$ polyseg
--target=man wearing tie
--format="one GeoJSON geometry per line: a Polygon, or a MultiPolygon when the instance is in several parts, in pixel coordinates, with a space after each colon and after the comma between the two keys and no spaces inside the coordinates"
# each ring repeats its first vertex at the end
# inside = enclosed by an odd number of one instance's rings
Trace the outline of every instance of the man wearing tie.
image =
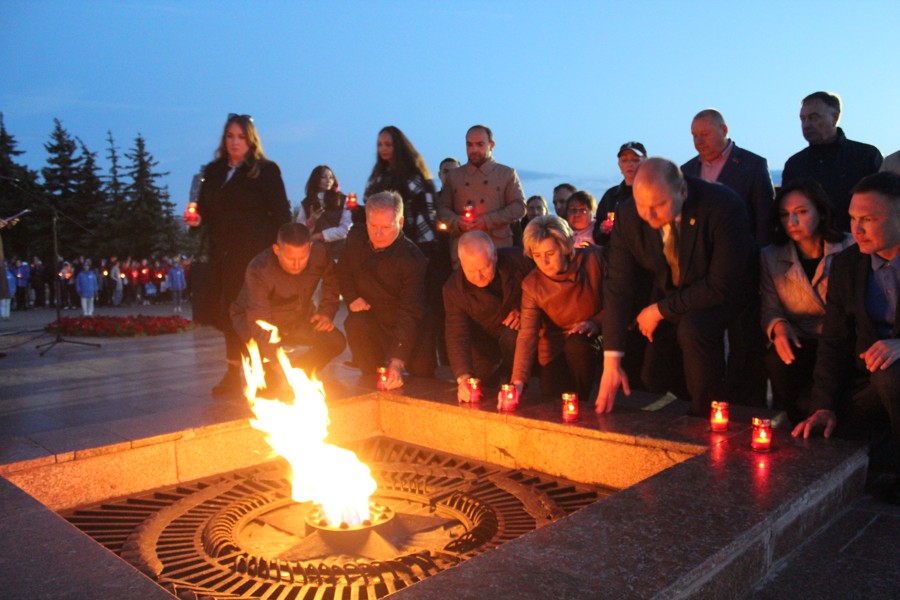
{"type": "Polygon", "coordinates": [[[611,412],[619,388],[629,395],[630,385],[622,367],[627,329],[635,317],[631,310],[634,285],[641,268],[653,274],[652,302],[636,315],[636,327],[648,340],[642,377],[648,390],[656,392],[670,391],[691,402],[691,414],[708,414],[710,400],[728,400],[725,384],[726,363],[723,336],[726,329],[746,310],[758,287],[758,258],[745,203],[729,188],[682,175],[678,166],[664,158],[650,158],[640,165],[634,183],[634,201],[621,204],[612,232],[609,251],[609,271],[604,287],[604,368],[596,404],[597,412],[611,412]]]}

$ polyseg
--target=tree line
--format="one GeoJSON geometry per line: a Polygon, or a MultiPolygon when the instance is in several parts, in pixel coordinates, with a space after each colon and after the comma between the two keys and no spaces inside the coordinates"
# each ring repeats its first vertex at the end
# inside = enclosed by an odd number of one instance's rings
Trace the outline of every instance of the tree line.
{"type": "Polygon", "coordinates": [[[150,258],[193,253],[196,243],[174,211],[168,188],[160,181],[169,173],[157,171],[158,163],[147,148],[145,138],[139,133],[128,151],[121,154],[111,132],[107,132],[106,158],[109,166],[105,173],[97,164],[97,153],[91,151],[79,137],[70,135],[59,119],[54,119],[54,128],[44,146],[48,154],[46,165],[37,172],[18,162],[23,152],[17,148],[17,141],[7,130],[0,112],[0,218],[7,218],[25,209],[31,210],[16,227],[4,230],[2,237],[6,257],[28,259],[34,256],[53,259],[52,224],[56,211],[60,255],[67,257],[121,257],[150,258]]]}

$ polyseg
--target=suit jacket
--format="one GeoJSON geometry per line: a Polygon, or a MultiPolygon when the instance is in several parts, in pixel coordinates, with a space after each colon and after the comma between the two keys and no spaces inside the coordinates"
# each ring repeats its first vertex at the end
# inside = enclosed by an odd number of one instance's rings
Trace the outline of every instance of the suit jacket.
{"type": "MultiPolygon", "coordinates": [[[[869,278],[872,274],[870,255],[861,253],[857,245],[852,245],[835,257],[832,264],[828,292],[826,298],[826,312],[822,335],[819,342],[813,382],[812,409],[833,409],[841,396],[848,390],[853,379],[867,374],[864,361],[858,357],[880,338],[873,322],[867,313],[865,297],[869,278]]],[[[898,309],[891,338],[900,338],[900,303],[898,309]]]]}
{"type": "Polygon", "coordinates": [[[677,289],[672,286],[670,271],[664,256],[661,235],[639,217],[634,201],[627,201],[620,205],[612,232],[608,255],[609,265],[604,287],[604,306],[603,333],[605,350],[624,351],[626,331],[632,319],[632,301],[641,268],[653,274],[653,298],[666,320],[674,321],[687,312],[726,306],[734,307],[735,313],[758,291],[758,253],[750,228],[745,204],[730,188],[687,176],[688,194],[682,208],[679,261],[682,283],[677,289]]]}
{"type": "Polygon", "coordinates": [[[534,263],[523,256],[521,248],[502,248],[497,250],[498,257],[495,277],[500,277],[502,297],[498,298],[486,290],[470,284],[466,279],[462,269],[456,269],[444,285],[443,292],[445,315],[445,336],[449,360],[454,376],[474,372],[471,350],[474,327],[478,327],[495,339],[499,339],[504,327],[502,322],[512,310],[520,310],[522,291],[522,280],[534,267],[534,263]]]}
{"type": "Polygon", "coordinates": [[[760,290],[761,296],[761,323],[769,339],[773,339],[772,331],[777,322],[786,321],[797,329],[798,335],[809,338],[819,338],[825,313],[825,298],[827,294],[830,266],[834,256],[856,241],[849,234],[840,243],[825,242],[824,254],[811,281],[804,272],[794,243],[789,241],[781,246],[770,245],[761,250],[760,290]]]}
{"type": "MultiPolygon", "coordinates": [[[[774,197],[774,189],[766,159],[734,144],[728,158],[716,182],[727,186],[733,190],[746,202],[752,228],[759,248],[769,243],[769,215],[774,197]]],[[[695,156],[681,167],[683,174],[699,178],[701,174],[701,164],[699,156],[695,156]]]]}

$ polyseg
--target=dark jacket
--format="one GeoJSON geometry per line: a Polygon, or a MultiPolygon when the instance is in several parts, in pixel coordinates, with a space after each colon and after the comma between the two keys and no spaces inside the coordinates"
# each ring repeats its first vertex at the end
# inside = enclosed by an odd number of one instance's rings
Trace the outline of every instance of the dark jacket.
{"type": "MultiPolygon", "coordinates": [[[[822,334],[819,341],[813,381],[812,410],[823,409],[834,409],[844,390],[849,390],[852,379],[862,376],[868,376],[864,361],[859,356],[881,338],[866,309],[866,293],[869,279],[872,275],[871,256],[861,253],[857,245],[853,245],[836,255],[832,261],[826,300],[826,311],[822,334]]],[[[897,312],[891,338],[900,338],[900,303],[897,312]]]]}
{"type": "Polygon", "coordinates": [[[319,242],[312,242],[310,249],[310,256],[306,268],[300,274],[292,275],[283,270],[272,248],[265,250],[256,256],[247,267],[243,286],[236,300],[231,305],[231,316],[235,331],[246,341],[252,336],[262,346],[268,339],[270,335],[256,324],[257,319],[277,326],[282,332],[309,331],[311,327],[309,320],[316,313],[333,320],[339,305],[339,288],[336,269],[323,244],[319,242]],[[313,295],[320,280],[322,284],[322,297],[317,308],[313,302],[313,295]]]}
{"type": "Polygon", "coordinates": [[[611,233],[604,233],[604,224],[612,212],[614,216],[620,204],[626,201],[633,201],[634,199],[632,186],[627,185],[624,180],[619,185],[609,188],[603,195],[598,203],[595,218],[593,234],[594,239],[598,245],[604,246],[608,244],[610,239],[611,233]]]}
{"type": "Polygon", "coordinates": [[[603,330],[605,350],[624,350],[635,285],[640,276],[640,268],[653,273],[653,302],[657,302],[663,316],[670,321],[690,311],[732,304],[736,310],[758,293],[758,252],[750,228],[745,204],[730,188],[687,176],[688,194],[682,209],[679,261],[682,283],[677,289],[672,286],[669,269],[664,257],[661,235],[640,218],[633,200],[620,205],[608,251],[608,272],[604,287],[604,310],[603,330]]]}
{"type": "Polygon", "coordinates": [[[239,166],[231,178],[226,182],[229,167],[226,159],[219,159],[206,166],[198,202],[198,209],[208,241],[209,250],[211,301],[216,304],[210,307],[214,323],[227,318],[231,302],[236,298],[242,286],[246,267],[255,256],[276,242],[278,228],[291,220],[290,208],[278,165],[270,161],[261,161],[259,176],[251,179],[246,163],[239,166]]]}
{"type": "MultiPolygon", "coordinates": [[[[749,215],[752,230],[759,248],[769,243],[769,215],[774,197],[774,189],[766,159],[734,144],[728,159],[724,165],[717,181],[733,190],[745,201],[749,215]]],[[[684,175],[700,178],[701,174],[701,162],[698,155],[681,166],[684,175]]]]}
{"type": "Polygon", "coordinates": [[[394,333],[386,355],[408,362],[422,322],[426,316],[424,284],[427,261],[420,249],[401,232],[396,240],[388,247],[379,251],[374,250],[369,241],[367,231],[361,227],[353,227],[348,235],[346,247],[337,266],[341,293],[348,305],[360,297],[371,305],[371,314],[394,333]]]}
{"type": "Polygon", "coordinates": [[[851,196],[850,190],[865,176],[877,172],[882,164],[883,158],[881,152],[874,146],[846,139],[843,129],[838,128],[836,140],[831,143],[811,145],[790,157],[785,164],[782,177],[783,185],[802,179],[810,178],[819,182],[827,193],[834,209],[834,224],[843,231],[849,231],[850,222],[848,212],[851,196]]]}
{"type": "Polygon", "coordinates": [[[455,376],[475,372],[472,360],[471,348],[473,341],[473,328],[478,327],[495,339],[499,339],[504,328],[502,322],[512,310],[520,310],[522,291],[521,284],[523,279],[534,267],[534,263],[523,256],[521,248],[499,248],[497,252],[496,277],[500,278],[502,297],[499,298],[490,292],[469,283],[461,269],[457,269],[443,286],[443,298],[446,315],[445,326],[445,336],[451,368],[455,376]]]}

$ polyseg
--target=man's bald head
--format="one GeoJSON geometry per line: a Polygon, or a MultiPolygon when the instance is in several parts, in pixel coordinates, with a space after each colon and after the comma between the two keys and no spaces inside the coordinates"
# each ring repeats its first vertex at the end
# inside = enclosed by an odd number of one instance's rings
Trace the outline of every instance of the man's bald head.
{"type": "Polygon", "coordinates": [[[659,157],[652,157],[643,162],[638,169],[635,179],[633,189],[636,206],[640,217],[652,227],[657,230],[667,223],[672,223],[681,212],[682,205],[687,196],[687,185],[678,166],[667,159],[659,157]]]}
{"type": "Polygon", "coordinates": [[[458,243],[458,254],[461,268],[466,278],[471,284],[482,288],[488,285],[493,281],[496,271],[497,254],[492,239],[484,231],[470,231],[461,236],[458,243]]]}

